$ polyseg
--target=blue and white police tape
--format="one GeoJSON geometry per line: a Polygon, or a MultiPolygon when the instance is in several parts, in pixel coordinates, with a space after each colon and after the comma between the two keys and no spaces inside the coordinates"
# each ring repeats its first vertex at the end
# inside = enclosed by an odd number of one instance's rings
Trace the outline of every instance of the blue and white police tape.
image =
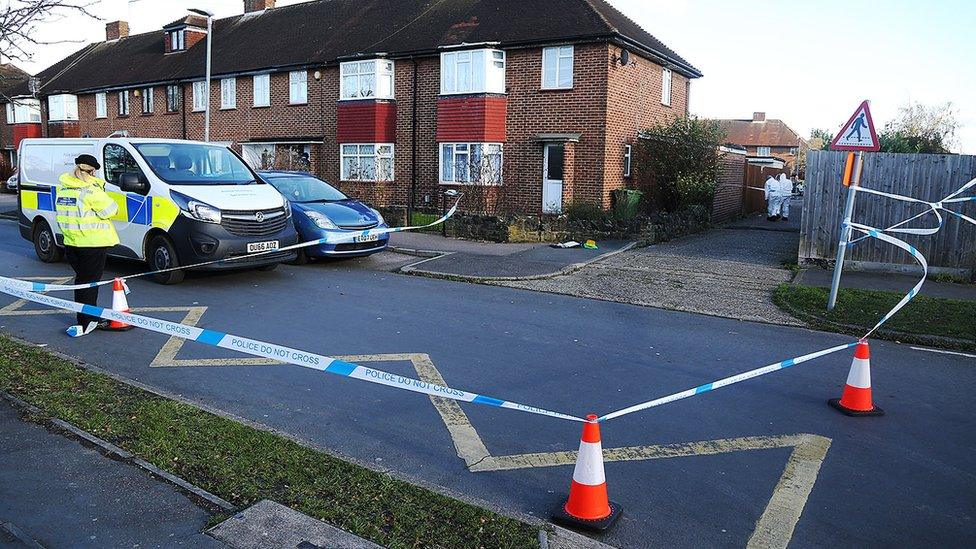
{"type": "Polygon", "coordinates": [[[311,369],[432,396],[520,411],[571,421],[584,422],[582,418],[453,388],[338,360],[330,357],[272,343],[130,313],[126,313],[79,303],[25,290],[18,280],[0,276],[0,292],[39,304],[70,311],[78,312],[107,320],[114,320],[155,332],[255,356],[267,358],[311,369]]]}
{"type": "MultiPolygon", "coordinates": [[[[424,225],[401,227],[391,227],[363,230],[353,230],[334,229],[325,230],[327,236],[323,238],[299,243],[280,248],[203,262],[118,277],[124,280],[155,275],[180,270],[197,268],[218,263],[227,263],[251,259],[265,255],[278,253],[325,244],[336,244],[352,242],[359,238],[423,229],[435,226],[445,222],[455,214],[463,194],[457,198],[454,205],[440,218],[430,223],[424,225]]],[[[115,278],[96,282],[80,284],[51,284],[35,282],[29,284],[28,290],[36,292],[65,291],[89,288],[111,284],[115,278]]]]}

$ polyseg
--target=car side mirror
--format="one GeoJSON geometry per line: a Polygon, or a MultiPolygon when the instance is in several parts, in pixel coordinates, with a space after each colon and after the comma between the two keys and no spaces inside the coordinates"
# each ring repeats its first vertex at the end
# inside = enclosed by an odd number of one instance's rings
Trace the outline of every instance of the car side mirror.
{"type": "Polygon", "coordinates": [[[149,187],[148,183],[142,175],[135,173],[127,172],[120,175],[119,185],[120,189],[125,192],[132,192],[144,195],[148,193],[149,187]]]}

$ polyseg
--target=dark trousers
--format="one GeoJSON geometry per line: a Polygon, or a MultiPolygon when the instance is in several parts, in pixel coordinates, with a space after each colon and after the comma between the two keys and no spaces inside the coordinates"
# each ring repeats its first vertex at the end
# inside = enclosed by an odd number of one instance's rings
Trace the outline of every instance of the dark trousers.
{"type": "MultiPolygon", "coordinates": [[[[66,258],[76,275],[74,280],[74,284],[83,284],[101,280],[106,262],[108,247],[81,247],[65,246],[66,258]]],[[[100,287],[77,289],[74,293],[74,300],[79,303],[96,306],[100,287]]],[[[99,322],[100,318],[81,313],[77,313],[77,322],[84,327],[90,322],[99,322]]]]}

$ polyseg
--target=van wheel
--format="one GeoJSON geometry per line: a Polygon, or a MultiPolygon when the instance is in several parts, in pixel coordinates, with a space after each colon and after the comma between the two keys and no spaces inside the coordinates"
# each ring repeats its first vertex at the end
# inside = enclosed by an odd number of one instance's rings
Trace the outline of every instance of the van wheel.
{"type": "MultiPolygon", "coordinates": [[[[168,237],[161,235],[157,235],[150,240],[146,252],[147,261],[152,271],[168,269],[180,266],[175,249],[168,237]]],[[[158,273],[152,276],[152,279],[159,284],[168,285],[179,284],[185,279],[185,271],[181,270],[173,270],[162,273],[158,273]]]]}
{"type": "Polygon", "coordinates": [[[55,236],[49,225],[46,221],[42,220],[35,225],[33,232],[32,239],[36,255],[42,262],[49,263],[55,263],[61,261],[63,257],[63,249],[57,246],[55,236]]]}
{"type": "Polygon", "coordinates": [[[297,255],[295,259],[290,261],[289,264],[299,266],[308,264],[311,260],[306,250],[304,249],[300,249],[297,251],[297,255]]]}

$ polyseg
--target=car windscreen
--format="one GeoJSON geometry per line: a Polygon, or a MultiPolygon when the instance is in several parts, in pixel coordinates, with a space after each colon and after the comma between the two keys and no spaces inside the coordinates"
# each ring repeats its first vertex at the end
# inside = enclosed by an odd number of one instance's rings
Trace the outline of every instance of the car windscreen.
{"type": "Polygon", "coordinates": [[[158,177],[169,184],[178,185],[240,185],[261,183],[255,177],[253,173],[241,159],[226,147],[191,143],[142,143],[133,145],[158,177]]]}
{"type": "Polygon", "coordinates": [[[347,200],[347,196],[324,181],[308,175],[294,174],[262,174],[263,177],[283,195],[291,201],[300,203],[347,200]]]}

